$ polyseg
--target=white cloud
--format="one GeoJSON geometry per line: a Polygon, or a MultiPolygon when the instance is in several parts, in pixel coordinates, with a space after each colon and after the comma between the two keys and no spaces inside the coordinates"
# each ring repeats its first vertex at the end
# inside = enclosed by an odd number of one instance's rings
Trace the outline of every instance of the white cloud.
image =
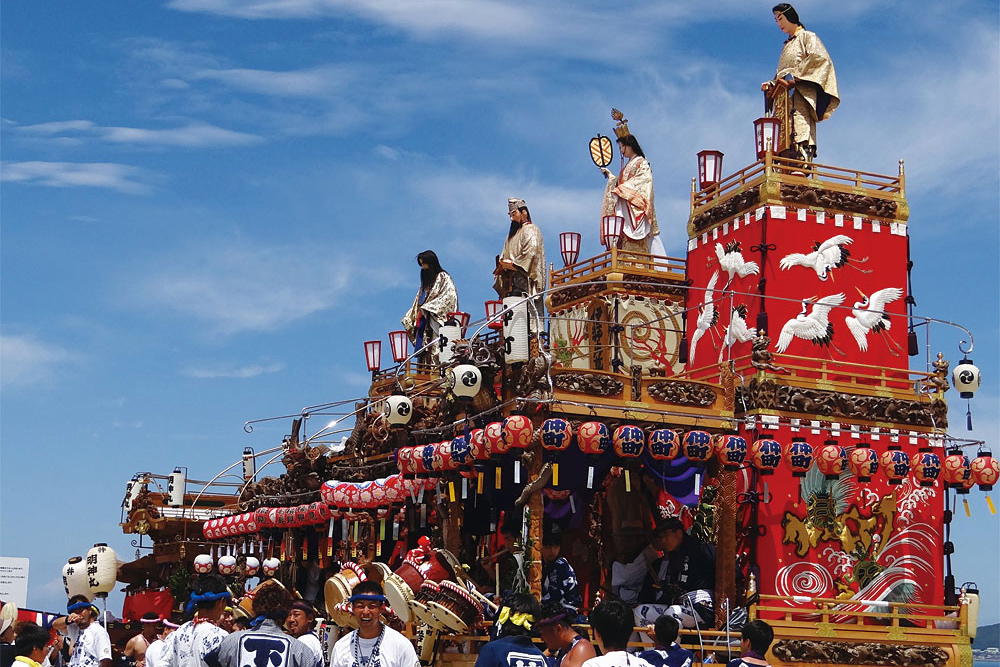
{"type": "Polygon", "coordinates": [[[329,97],[341,93],[346,85],[358,77],[358,72],[355,68],[330,65],[322,67],[289,71],[273,71],[250,69],[200,70],[191,76],[192,80],[211,80],[220,82],[232,88],[246,92],[283,97],[329,97]]]}
{"type": "Polygon", "coordinates": [[[143,194],[149,192],[150,187],[141,180],[150,180],[147,171],[129,165],[110,163],[83,163],[28,161],[26,162],[3,162],[0,180],[19,183],[57,187],[89,187],[110,189],[130,194],[143,194]]]}
{"type": "Polygon", "coordinates": [[[254,364],[237,366],[190,367],[182,370],[181,374],[189,377],[201,379],[215,379],[219,378],[234,379],[245,379],[278,372],[284,370],[286,366],[284,363],[272,363],[268,364],[254,364]]]}
{"type": "Polygon", "coordinates": [[[92,138],[110,143],[144,145],[193,147],[222,146],[238,146],[258,143],[263,140],[255,135],[226,129],[202,122],[192,122],[183,127],[164,129],[155,129],[124,127],[101,127],[88,120],[70,120],[24,126],[17,128],[20,134],[35,137],[59,138],[92,138]],[[70,137],[64,135],[75,135],[70,137]]]}
{"type": "Polygon", "coordinates": [[[26,385],[50,379],[58,368],[75,360],[75,355],[63,347],[42,341],[30,335],[18,335],[2,334],[0,338],[0,381],[5,387],[26,385]]]}
{"type": "MultiPolygon", "coordinates": [[[[289,325],[298,320],[328,309],[345,297],[352,282],[364,280],[369,270],[356,267],[347,253],[310,248],[313,257],[322,257],[322,261],[304,261],[302,247],[273,245],[251,246],[241,240],[228,243],[203,243],[199,248],[146,262],[125,280],[130,286],[133,305],[167,311],[191,318],[207,326],[211,333],[230,335],[246,331],[270,331],[289,325]]],[[[375,285],[388,284],[372,280],[375,285]]]]}

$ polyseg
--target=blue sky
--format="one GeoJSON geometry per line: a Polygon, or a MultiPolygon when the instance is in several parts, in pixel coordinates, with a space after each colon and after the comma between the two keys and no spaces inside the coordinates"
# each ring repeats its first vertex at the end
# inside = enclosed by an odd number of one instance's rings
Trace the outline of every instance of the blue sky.
{"type": "MultiPolygon", "coordinates": [[[[250,436],[240,428],[245,420],[297,412],[302,406],[364,395],[368,386],[361,341],[395,330],[416,289],[415,253],[432,247],[455,278],[463,307],[478,317],[491,291],[491,268],[507,226],[505,198],[524,196],[557,264],[559,231],[583,231],[582,257],[595,254],[603,179],[588,158],[586,143],[596,132],[611,133],[610,107],[624,110],[654,169],[659,221],[669,253],[683,254],[689,190],[697,150],[724,150],[727,173],[752,162],[752,120],[761,114],[760,82],[772,74],[783,39],[766,4],[731,0],[713,2],[608,3],[447,0],[189,0],[79,3],[4,2],[2,18],[2,331],[2,424],[0,554],[31,557],[30,605],[52,609],[62,606],[61,564],[97,541],[108,541],[128,560],[135,554],[116,526],[125,483],[136,471],[168,472],[177,464],[204,480],[239,457],[244,445],[262,449],[279,444],[288,421],[262,425],[250,436]]],[[[797,3],[803,22],[823,38],[836,64],[843,104],[819,129],[821,162],[891,175],[905,159],[917,313],[960,322],[973,330],[985,384],[973,404],[977,438],[998,442],[998,10],[995,2],[867,2],[797,3]]],[[[986,596],[982,620],[998,622],[998,520],[975,491],[972,520],[956,517],[957,579],[978,581],[986,596]]],[[[931,347],[957,362],[955,330],[935,327],[931,347]]],[[[965,403],[953,396],[953,432],[961,436],[965,403]]]]}

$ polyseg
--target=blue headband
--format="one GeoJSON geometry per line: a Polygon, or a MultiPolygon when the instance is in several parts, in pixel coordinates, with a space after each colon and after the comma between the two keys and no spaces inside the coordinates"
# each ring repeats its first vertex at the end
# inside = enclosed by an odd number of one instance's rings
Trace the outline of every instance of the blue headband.
{"type": "Polygon", "coordinates": [[[96,606],[89,602],[84,601],[80,601],[72,604],[68,604],[67,609],[67,613],[72,613],[79,610],[87,608],[93,610],[95,616],[99,615],[100,613],[96,606]]]}
{"type": "Polygon", "coordinates": [[[249,621],[249,624],[252,629],[256,629],[265,621],[267,617],[265,614],[262,614],[258,616],[249,621]]]}
{"type": "Polygon", "coordinates": [[[387,603],[387,599],[384,595],[359,593],[351,596],[348,600],[352,604],[359,601],[372,601],[379,602],[384,604],[387,603]]]}
{"type": "Polygon", "coordinates": [[[186,607],[186,612],[190,614],[198,603],[214,601],[221,599],[232,599],[232,594],[228,591],[224,591],[217,593],[208,592],[201,594],[192,593],[186,607]]]}

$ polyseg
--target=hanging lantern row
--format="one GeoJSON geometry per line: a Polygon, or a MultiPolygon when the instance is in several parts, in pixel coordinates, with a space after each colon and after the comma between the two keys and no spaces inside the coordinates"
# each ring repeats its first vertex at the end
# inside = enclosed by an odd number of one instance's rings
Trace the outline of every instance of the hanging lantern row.
{"type": "Polygon", "coordinates": [[[320,490],[321,497],[326,505],[344,510],[384,508],[404,501],[417,495],[421,489],[428,490],[435,488],[438,479],[431,478],[415,481],[398,474],[374,480],[362,482],[342,482],[331,480],[325,481],[320,490]]]}
{"type": "MultiPolygon", "coordinates": [[[[237,558],[232,555],[224,555],[219,558],[217,564],[210,554],[199,554],[194,558],[193,565],[194,571],[199,574],[209,574],[216,566],[220,575],[234,575],[237,571],[237,558]]],[[[274,576],[280,567],[280,559],[273,557],[267,558],[262,563],[256,556],[246,556],[244,560],[244,574],[248,577],[256,576],[260,572],[269,577],[274,576]]]]}

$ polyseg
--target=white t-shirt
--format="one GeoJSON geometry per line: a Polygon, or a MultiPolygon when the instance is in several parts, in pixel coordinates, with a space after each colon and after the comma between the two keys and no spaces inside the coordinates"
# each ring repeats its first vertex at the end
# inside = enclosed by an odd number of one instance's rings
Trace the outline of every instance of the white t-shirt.
{"type": "Polygon", "coordinates": [[[161,653],[165,644],[163,640],[158,638],[147,646],[145,657],[145,661],[146,667],[162,667],[161,653]]]}
{"type": "Polygon", "coordinates": [[[592,658],[585,661],[581,667],[652,667],[652,665],[643,659],[633,654],[623,651],[614,651],[604,655],[592,658]]]}
{"type": "MultiPolygon", "coordinates": [[[[388,627],[384,627],[384,634],[379,650],[379,667],[419,667],[419,662],[413,644],[404,636],[398,632],[388,627]]],[[[331,667],[351,667],[354,663],[354,651],[353,644],[357,631],[355,630],[338,640],[334,647],[331,667]]],[[[369,639],[359,638],[359,645],[363,664],[367,664],[378,638],[369,639]]]]}
{"type": "Polygon", "coordinates": [[[73,652],[69,662],[69,667],[99,667],[101,660],[112,660],[111,645],[109,636],[105,628],[95,621],[82,631],[74,624],[67,627],[67,634],[73,642],[73,652]]]}
{"type": "Polygon", "coordinates": [[[312,631],[298,637],[298,640],[307,645],[317,656],[320,660],[325,662],[325,658],[323,648],[319,639],[312,631]]]}

